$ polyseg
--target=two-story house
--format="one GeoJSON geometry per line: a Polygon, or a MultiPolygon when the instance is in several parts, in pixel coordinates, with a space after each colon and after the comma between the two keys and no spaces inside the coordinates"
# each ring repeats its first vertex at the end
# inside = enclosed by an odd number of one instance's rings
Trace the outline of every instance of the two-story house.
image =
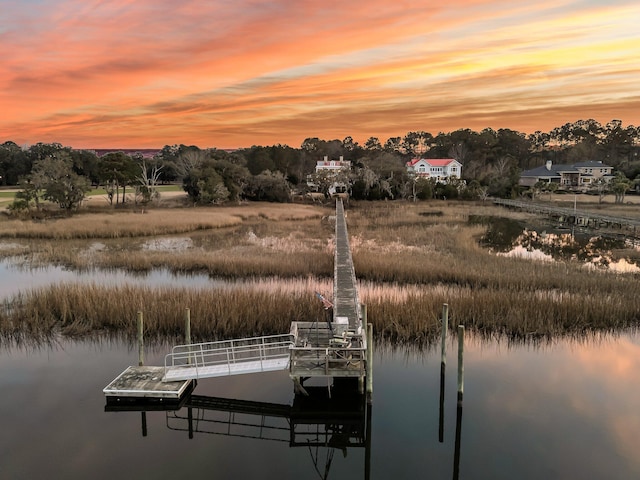
{"type": "Polygon", "coordinates": [[[462,164],[454,159],[434,159],[416,158],[406,163],[408,173],[421,177],[428,178],[432,178],[438,181],[446,181],[450,178],[460,178],[461,176],[462,164]]]}
{"type": "Polygon", "coordinates": [[[339,160],[329,160],[327,155],[323,159],[316,162],[315,172],[317,173],[321,171],[339,171],[343,169],[349,171],[351,167],[351,161],[345,161],[343,156],[339,156],[339,160]]]}
{"type": "MultiPolygon", "coordinates": [[[[316,161],[315,173],[320,174],[324,173],[329,180],[334,179],[328,188],[328,195],[333,196],[339,194],[346,194],[348,187],[345,177],[351,170],[351,161],[345,161],[343,156],[339,156],[339,160],[329,160],[328,156],[324,156],[323,160],[316,161]]],[[[312,188],[318,189],[319,187],[310,175],[307,179],[307,185],[312,188]]]]}
{"type": "Polygon", "coordinates": [[[545,165],[521,173],[519,183],[520,185],[531,187],[538,182],[556,183],[562,188],[586,190],[595,182],[601,179],[608,182],[613,177],[612,173],[613,167],[604,164],[600,161],[593,161],[581,162],[573,164],[553,164],[552,161],[547,161],[545,165]]]}

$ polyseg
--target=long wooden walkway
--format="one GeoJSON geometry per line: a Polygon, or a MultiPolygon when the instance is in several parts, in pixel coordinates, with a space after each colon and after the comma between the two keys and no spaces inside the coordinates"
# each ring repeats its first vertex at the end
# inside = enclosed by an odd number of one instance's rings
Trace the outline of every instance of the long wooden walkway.
{"type": "Polygon", "coordinates": [[[294,344],[291,348],[290,375],[296,383],[305,378],[312,377],[355,377],[360,379],[362,385],[367,374],[367,339],[366,330],[363,326],[362,310],[359,300],[355,274],[349,242],[343,203],[341,199],[336,199],[336,208],[333,315],[330,321],[302,322],[293,322],[291,328],[294,344]]]}
{"type": "Polygon", "coordinates": [[[336,206],[336,220],[335,235],[336,239],[335,250],[334,273],[334,313],[333,311],[334,323],[337,319],[348,318],[349,330],[358,331],[362,328],[362,322],[359,297],[356,282],[356,278],[349,241],[343,204],[341,199],[338,199],[336,206]]]}

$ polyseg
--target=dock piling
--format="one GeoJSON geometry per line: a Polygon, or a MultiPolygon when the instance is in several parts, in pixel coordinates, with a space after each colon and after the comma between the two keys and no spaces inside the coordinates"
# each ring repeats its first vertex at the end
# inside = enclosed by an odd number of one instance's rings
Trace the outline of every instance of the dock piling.
{"type": "Polygon", "coordinates": [[[144,337],[143,316],[143,312],[138,310],[137,315],[137,333],[139,360],[138,365],[143,367],[144,363],[144,337]]]}
{"type": "Polygon", "coordinates": [[[371,323],[368,323],[366,331],[367,335],[366,363],[366,383],[367,403],[372,404],[373,382],[373,327],[371,323]]]}
{"type": "Polygon", "coordinates": [[[464,386],[464,336],[465,328],[463,325],[459,325],[458,328],[458,402],[462,402],[464,386]]]}
{"type": "Polygon", "coordinates": [[[446,365],[446,344],[448,325],[448,304],[444,303],[442,311],[442,321],[441,344],[441,363],[446,365]]]}
{"type": "MultiPolygon", "coordinates": [[[[190,309],[188,306],[185,310],[185,345],[191,345],[191,324],[190,309]]],[[[189,355],[187,359],[187,364],[191,364],[191,349],[189,349],[189,355]]]]}

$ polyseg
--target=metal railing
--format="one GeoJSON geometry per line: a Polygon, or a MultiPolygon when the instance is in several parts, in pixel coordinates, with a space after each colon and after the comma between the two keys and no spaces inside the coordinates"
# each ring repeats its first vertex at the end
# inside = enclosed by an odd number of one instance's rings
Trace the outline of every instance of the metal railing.
{"type": "Polygon", "coordinates": [[[236,373],[245,373],[241,367],[245,366],[252,371],[266,371],[272,369],[275,360],[289,359],[290,348],[293,343],[293,337],[289,334],[276,335],[238,339],[174,346],[171,352],[165,356],[165,378],[169,370],[183,369],[192,371],[192,377],[197,378],[207,376],[230,375],[236,373]]]}

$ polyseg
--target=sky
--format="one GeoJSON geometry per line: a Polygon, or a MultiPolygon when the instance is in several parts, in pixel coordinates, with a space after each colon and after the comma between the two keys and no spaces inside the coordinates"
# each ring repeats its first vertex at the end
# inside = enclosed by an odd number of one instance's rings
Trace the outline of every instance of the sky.
{"type": "Polygon", "coordinates": [[[223,148],[284,144],[297,148],[308,137],[343,140],[348,135],[362,145],[369,138],[387,139],[418,130],[435,134],[462,129],[507,128],[525,133],[549,130],[577,120],[594,119],[604,124],[615,118],[625,125],[640,125],[640,3],[636,0],[349,0],[23,0],[0,0],[0,142],[13,141],[20,145],[57,142],[75,148],[156,148],[176,144],[223,148]]]}

